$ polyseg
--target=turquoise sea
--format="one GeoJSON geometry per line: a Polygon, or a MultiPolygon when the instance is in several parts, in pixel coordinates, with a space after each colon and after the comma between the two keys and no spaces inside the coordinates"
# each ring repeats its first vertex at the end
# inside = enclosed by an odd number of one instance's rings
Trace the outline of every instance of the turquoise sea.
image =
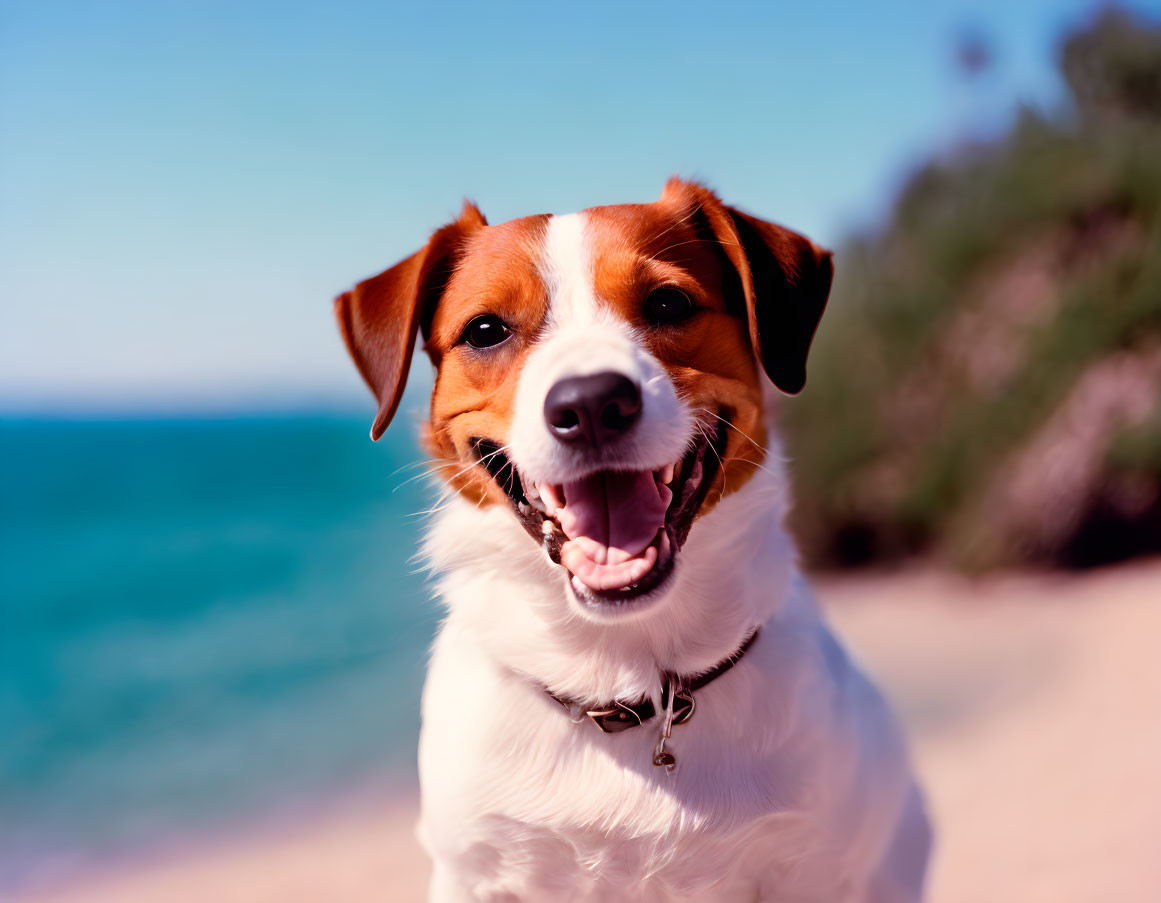
{"type": "Polygon", "coordinates": [[[421,458],[407,429],[395,429],[376,445],[367,438],[368,418],[331,416],[101,421],[10,419],[0,421],[0,895],[40,875],[113,859],[373,780],[413,782],[419,694],[425,657],[438,616],[414,557],[427,491],[413,464],[421,458]]]}

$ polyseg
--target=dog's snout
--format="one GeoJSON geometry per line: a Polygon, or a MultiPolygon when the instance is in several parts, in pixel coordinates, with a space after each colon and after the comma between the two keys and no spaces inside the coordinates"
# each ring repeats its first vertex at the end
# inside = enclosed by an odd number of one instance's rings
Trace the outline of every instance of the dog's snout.
{"type": "Polygon", "coordinates": [[[567,443],[597,445],[614,440],[629,430],[641,416],[642,400],[639,386],[622,373],[606,371],[594,374],[561,379],[552,386],[545,399],[544,414],[550,433],[559,440],[567,443]]]}

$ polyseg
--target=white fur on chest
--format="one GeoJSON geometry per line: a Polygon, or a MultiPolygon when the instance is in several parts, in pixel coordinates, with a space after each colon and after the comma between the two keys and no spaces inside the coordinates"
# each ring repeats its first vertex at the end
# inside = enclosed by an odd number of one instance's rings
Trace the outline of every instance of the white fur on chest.
{"type": "Polygon", "coordinates": [[[562,577],[504,510],[481,511],[454,501],[431,532],[427,551],[444,573],[439,587],[450,614],[435,645],[425,692],[420,757],[423,804],[420,837],[436,863],[432,900],[867,900],[865,886],[890,842],[910,788],[906,759],[888,711],[830,636],[794,567],[792,549],[781,528],[783,482],[774,474],[727,498],[704,518],[686,546],[687,563],[667,607],[654,618],[608,626],[583,622],[563,605],[562,577]],[[542,688],[582,699],[634,698],[657,692],[662,669],[694,674],[715,664],[755,623],[763,625],[762,635],[737,667],[697,693],[697,713],[688,724],[675,727],[671,744],[680,764],[674,776],[651,764],[659,720],[608,736],[587,721],[575,725],[542,688]]]}

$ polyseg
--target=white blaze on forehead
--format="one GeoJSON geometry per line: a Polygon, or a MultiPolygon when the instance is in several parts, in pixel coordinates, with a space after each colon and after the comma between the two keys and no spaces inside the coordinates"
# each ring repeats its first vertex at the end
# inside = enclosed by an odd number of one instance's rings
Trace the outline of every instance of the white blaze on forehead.
{"type": "Polygon", "coordinates": [[[518,385],[508,452],[524,478],[531,482],[565,483],[597,470],[657,470],[675,462],[683,453],[693,433],[692,413],[680,402],[668,374],[624,318],[595,295],[593,250],[586,212],[550,217],[543,240],[540,271],[549,300],[546,326],[527,357],[518,385]],[[544,415],[545,395],[558,380],[604,371],[622,373],[642,388],[642,415],[637,426],[614,446],[596,453],[590,448],[575,448],[556,439],[549,430],[544,415]]]}
{"type": "Polygon", "coordinates": [[[544,241],[544,257],[541,269],[550,299],[549,315],[550,325],[557,329],[567,326],[588,324],[597,321],[598,304],[593,287],[593,269],[590,251],[585,234],[588,217],[584,212],[550,217],[544,241]]]}

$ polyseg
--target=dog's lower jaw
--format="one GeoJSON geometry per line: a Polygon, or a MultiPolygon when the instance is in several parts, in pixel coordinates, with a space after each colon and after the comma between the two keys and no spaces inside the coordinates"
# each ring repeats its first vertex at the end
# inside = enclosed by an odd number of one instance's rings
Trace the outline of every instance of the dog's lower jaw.
{"type": "Polygon", "coordinates": [[[638,585],[621,591],[606,591],[596,594],[577,578],[568,572],[566,584],[569,599],[575,611],[583,617],[598,623],[612,624],[647,617],[655,607],[662,604],[676,582],[680,552],[674,552],[667,536],[662,533],[656,541],[659,547],[658,560],[646,576],[650,586],[643,592],[638,585]]]}

